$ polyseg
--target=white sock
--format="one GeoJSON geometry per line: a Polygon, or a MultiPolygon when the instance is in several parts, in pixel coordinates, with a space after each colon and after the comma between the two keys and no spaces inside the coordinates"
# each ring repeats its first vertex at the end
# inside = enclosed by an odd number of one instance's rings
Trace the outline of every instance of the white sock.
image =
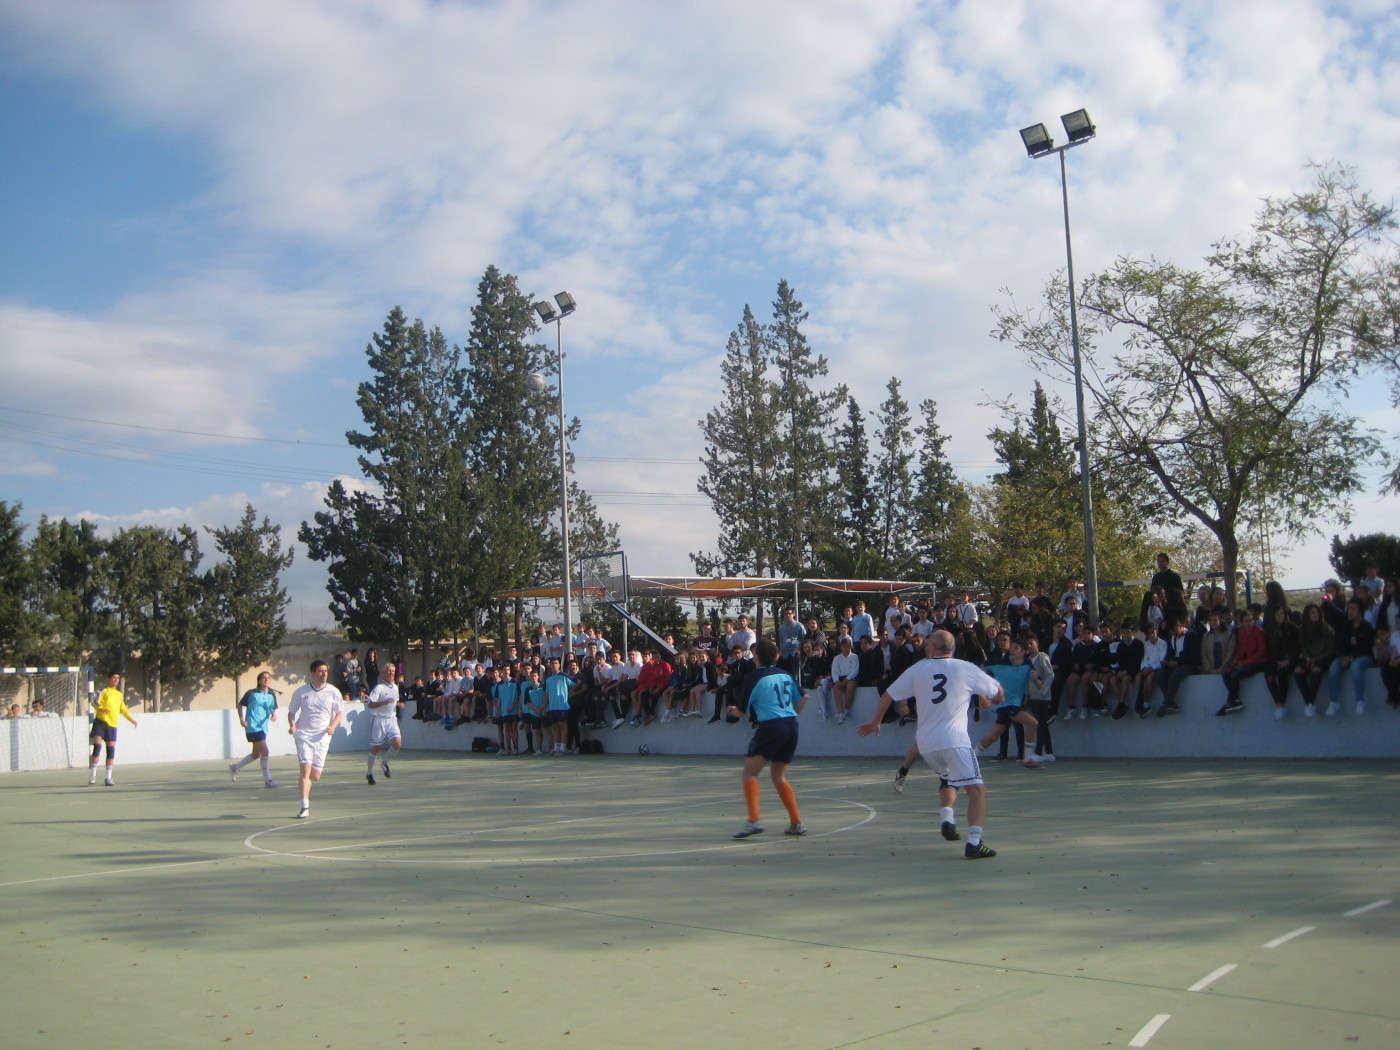
{"type": "Polygon", "coordinates": [[[105,769],[105,778],[106,782],[113,782],[113,770],[110,766],[105,769]]]}
{"type": "Polygon", "coordinates": [[[373,774],[377,757],[373,752],[368,756],[367,771],[369,775],[373,774]]]}
{"type": "Polygon", "coordinates": [[[303,798],[300,805],[301,811],[309,811],[309,799],[303,798]]]}
{"type": "Polygon", "coordinates": [[[955,823],[955,811],[953,807],[944,807],[940,809],[940,817],[942,822],[949,823],[955,823]]]}
{"type": "Polygon", "coordinates": [[[981,826],[969,826],[967,829],[967,843],[972,846],[976,846],[980,844],[983,830],[981,826]]]}
{"type": "Polygon", "coordinates": [[[240,770],[242,769],[252,761],[254,756],[250,754],[245,756],[235,764],[235,769],[240,770]]]}
{"type": "Polygon", "coordinates": [[[260,756],[260,766],[262,774],[265,780],[270,780],[269,756],[260,756]]]}

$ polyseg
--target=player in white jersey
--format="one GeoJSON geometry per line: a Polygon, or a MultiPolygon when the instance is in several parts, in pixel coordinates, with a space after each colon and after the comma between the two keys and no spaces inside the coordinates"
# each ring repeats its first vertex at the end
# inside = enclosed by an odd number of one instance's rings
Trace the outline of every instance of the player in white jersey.
{"type": "MultiPolygon", "coordinates": [[[[402,703],[395,670],[392,666],[386,666],[382,671],[380,681],[370,693],[365,702],[366,711],[372,715],[370,748],[366,774],[368,785],[376,785],[374,767],[377,758],[384,749],[396,755],[401,748],[401,735],[397,715],[402,703]]],[[[387,753],[382,762],[382,772],[386,778],[392,777],[387,753]]]]}
{"type": "Polygon", "coordinates": [[[926,647],[927,659],[910,666],[882,694],[871,719],[857,728],[860,736],[879,735],[882,717],[894,701],[913,698],[917,715],[916,743],[922,757],[950,786],[965,790],[968,800],[968,834],[964,855],[969,859],[984,859],[997,854],[981,840],[986,811],[986,794],[977,758],[967,731],[967,710],[972,696],[976,695],[985,709],[1001,702],[1004,693],[997,680],[969,662],[953,659],[954,639],[950,633],[940,630],[930,635],[926,647]]]}
{"type": "Polygon", "coordinates": [[[344,712],[340,689],[328,683],[329,671],[325,662],[317,660],[310,665],[310,682],[294,692],[288,707],[289,731],[294,737],[298,754],[301,807],[297,819],[309,818],[309,796],[312,783],[319,780],[332,736],[343,720],[344,712]]]}

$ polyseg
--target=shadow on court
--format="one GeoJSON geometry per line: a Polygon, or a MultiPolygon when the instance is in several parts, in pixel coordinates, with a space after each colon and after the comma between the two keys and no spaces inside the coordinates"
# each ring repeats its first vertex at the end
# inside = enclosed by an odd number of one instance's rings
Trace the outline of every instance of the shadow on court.
{"type": "Polygon", "coordinates": [[[223,765],[122,768],[120,788],[100,793],[65,783],[82,771],[17,775],[0,782],[7,848],[0,862],[12,966],[25,975],[26,998],[11,1014],[7,1047],[76,1045],[120,1036],[153,1047],[245,1042],[265,1046],[336,1046],[713,1047],[729,1040],[785,1047],[1124,1047],[1151,1017],[1169,1014],[1152,1047],[1400,1045],[1394,905],[1346,918],[1344,912],[1400,895],[1400,767],[1393,763],[1062,762],[1039,773],[988,761],[990,861],[968,861],[938,834],[937,778],[917,771],[899,796],[890,789],[895,762],[801,759],[792,771],[809,836],[786,838],[784,811],[764,779],[764,834],[738,843],[728,837],[744,820],[734,759],[630,757],[547,759],[406,755],[376,787],[365,785],[362,756],[335,756],[312,797],[312,821],[294,821],[295,789],[229,783],[223,765]],[[1235,968],[1200,993],[1186,990],[1221,965],[1235,968]],[[1264,943],[1306,926],[1311,930],[1274,949],[1264,943]]]}

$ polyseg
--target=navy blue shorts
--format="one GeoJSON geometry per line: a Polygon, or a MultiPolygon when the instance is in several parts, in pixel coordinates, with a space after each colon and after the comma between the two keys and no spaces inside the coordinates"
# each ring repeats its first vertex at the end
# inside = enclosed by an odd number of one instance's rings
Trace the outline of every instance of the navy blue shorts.
{"type": "Polygon", "coordinates": [[[1014,706],[1003,705],[997,708],[996,713],[996,724],[999,726],[1011,726],[1015,718],[1023,709],[1020,705],[1014,706]]]}
{"type": "Polygon", "coordinates": [[[97,738],[113,744],[117,741],[117,727],[109,725],[99,720],[94,720],[91,725],[90,737],[97,738]]]}
{"type": "Polygon", "coordinates": [[[566,722],[568,718],[569,712],[565,710],[559,710],[551,709],[548,713],[548,719],[551,724],[556,724],[566,722]]]}
{"type": "Polygon", "coordinates": [[[262,742],[267,739],[267,733],[264,731],[245,731],[245,737],[247,741],[251,743],[262,742]]]}
{"type": "Polygon", "coordinates": [[[513,715],[504,715],[499,717],[498,724],[518,724],[521,716],[512,714],[513,715]]]}
{"type": "Polygon", "coordinates": [[[794,717],[774,719],[759,723],[749,744],[747,752],[748,757],[760,756],[770,762],[790,764],[794,758],[798,742],[798,720],[794,717]]]}

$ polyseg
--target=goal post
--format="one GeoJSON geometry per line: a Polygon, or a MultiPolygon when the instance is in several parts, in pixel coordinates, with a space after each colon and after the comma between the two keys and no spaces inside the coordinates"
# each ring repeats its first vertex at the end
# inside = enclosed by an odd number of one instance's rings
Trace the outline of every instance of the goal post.
{"type": "Polygon", "coordinates": [[[616,601],[625,603],[628,595],[628,581],[627,562],[625,552],[618,550],[599,554],[582,556],[576,559],[579,582],[579,607],[586,613],[590,613],[602,602],[616,601]]]}
{"type": "Polygon", "coordinates": [[[79,764],[84,746],[89,701],[93,696],[93,673],[90,667],[0,667],[0,704],[9,720],[3,724],[8,731],[7,752],[2,760],[10,771],[70,768],[79,764]]]}

